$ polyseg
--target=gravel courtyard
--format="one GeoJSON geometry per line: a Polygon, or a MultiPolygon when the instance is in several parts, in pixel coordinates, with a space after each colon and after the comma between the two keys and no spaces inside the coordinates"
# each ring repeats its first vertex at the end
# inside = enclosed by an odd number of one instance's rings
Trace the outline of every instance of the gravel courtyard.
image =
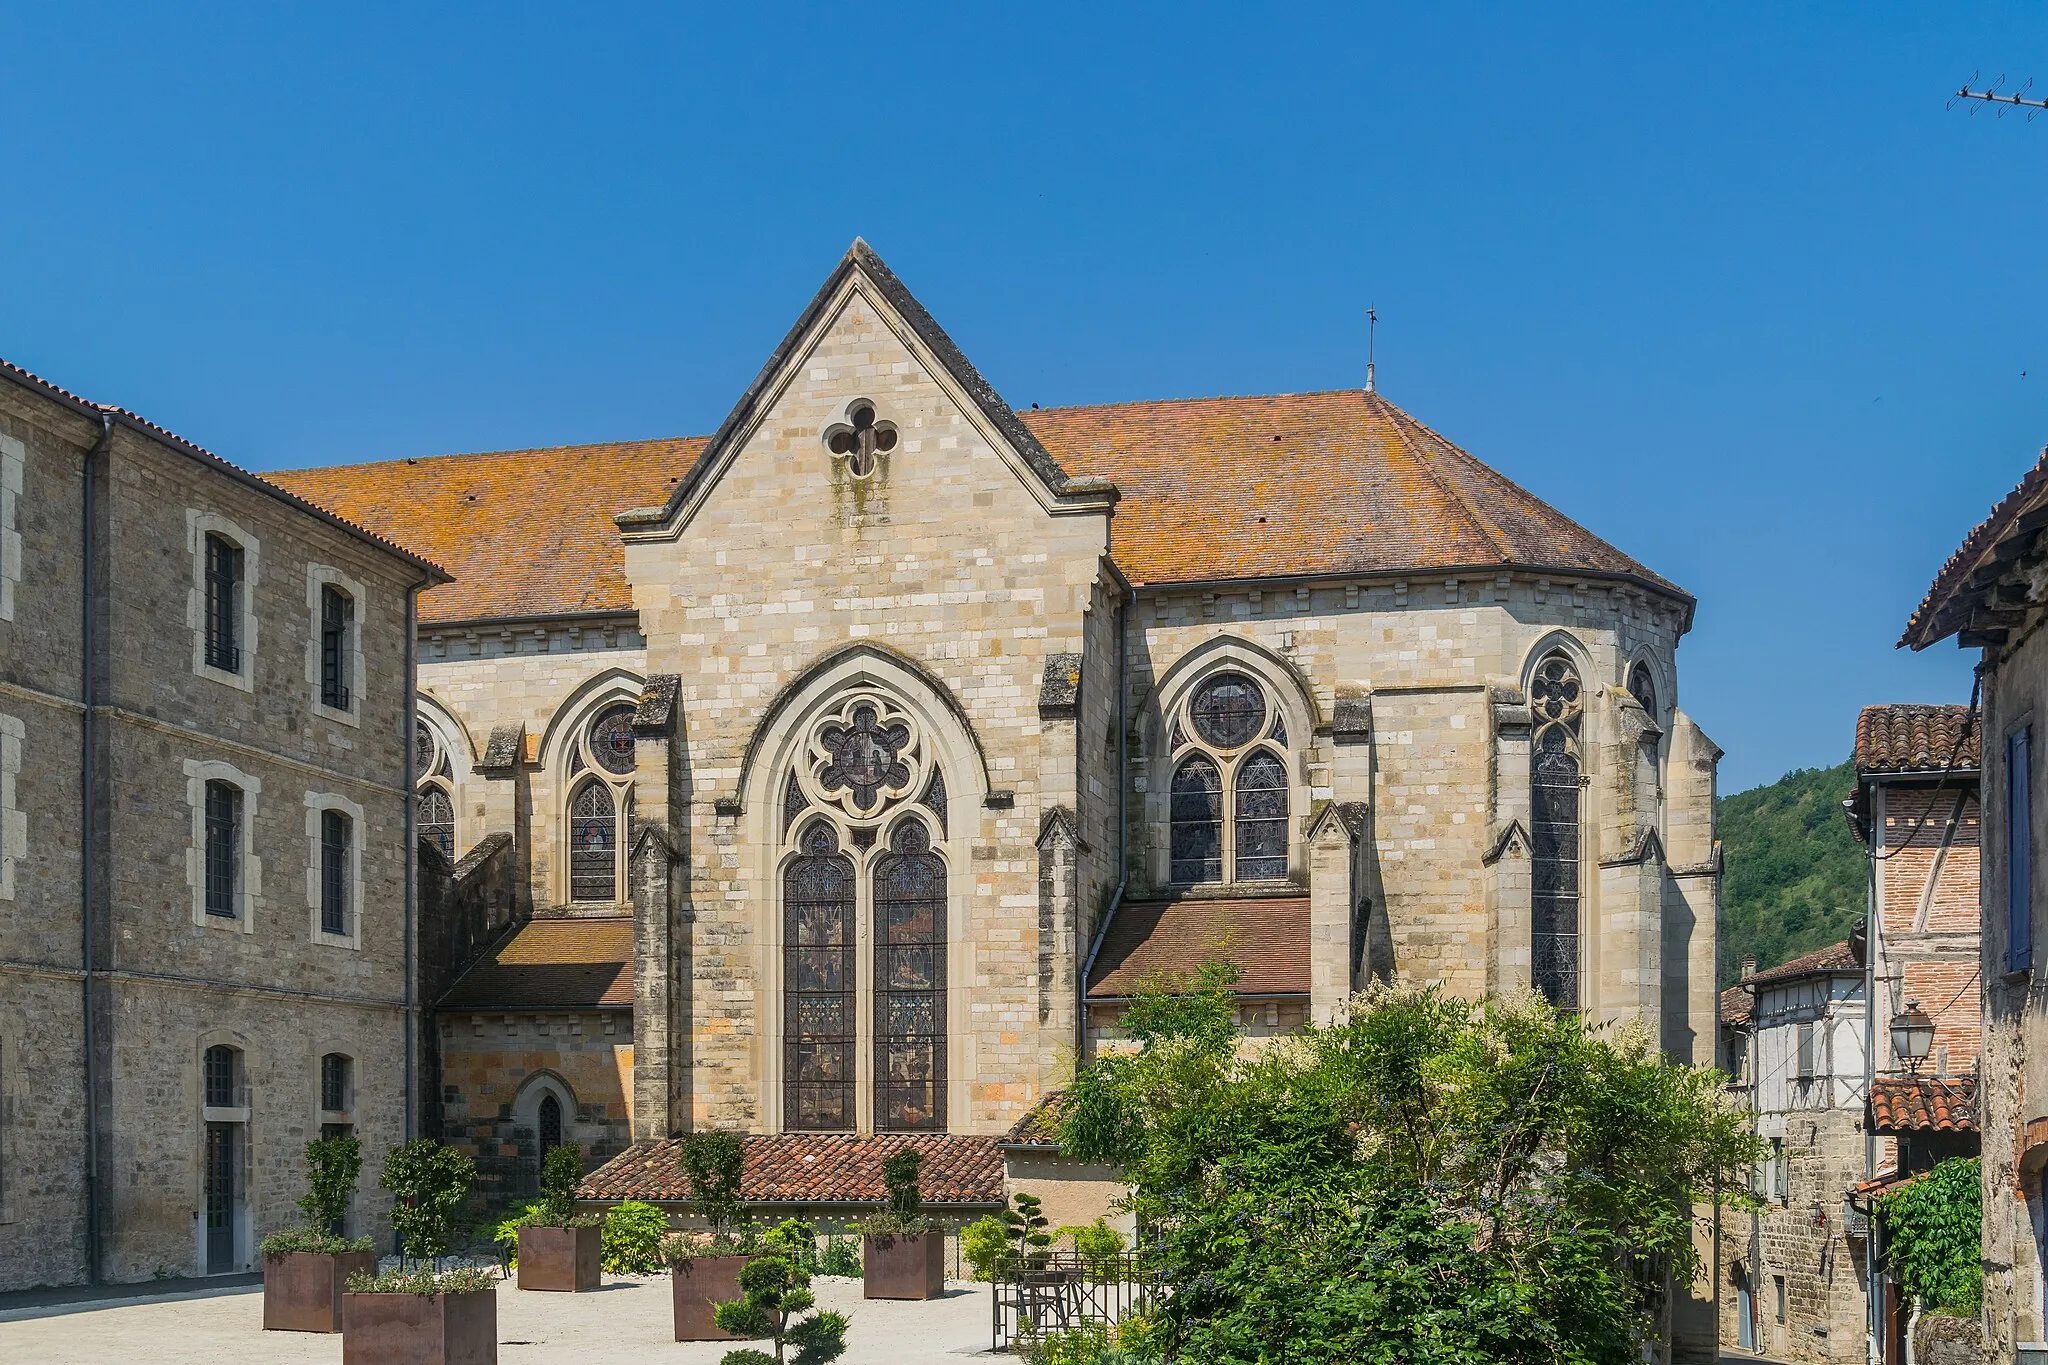
{"type": "MultiPolygon", "coordinates": [[[[244,1360],[338,1363],[342,1358],[341,1337],[262,1331],[261,1287],[248,1287],[172,1300],[112,1301],[0,1312],[0,1361],[39,1365],[122,1362],[157,1365],[244,1360]]],[[[659,1361],[682,1365],[715,1365],[729,1344],[673,1343],[667,1278],[608,1278],[600,1291],[578,1294],[520,1292],[506,1283],[498,1293],[499,1356],[504,1365],[573,1361],[580,1365],[659,1361]]],[[[852,1319],[844,1365],[935,1365],[989,1352],[991,1306],[987,1286],[950,1284],[946,1298],[924,1303],[862,1300],[859,1280],[820,1278],[813,1283],[822,1306],[848,1313],[852,1319]]]]}

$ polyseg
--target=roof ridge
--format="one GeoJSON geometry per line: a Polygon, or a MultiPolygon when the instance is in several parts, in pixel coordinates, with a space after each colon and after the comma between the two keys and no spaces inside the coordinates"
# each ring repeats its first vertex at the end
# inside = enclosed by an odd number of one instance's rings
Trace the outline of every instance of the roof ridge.
{"type": "Polygon", "coordinates": [[[1335,397],[1362,394],[1364,390],[1356,388],[1337,388],[1259,393],[1231,393],[1117,400],[1108,402],[1058,404],[1040,407],[1036,406],[1019,413],[1020,418],[1027,412],[1065,412],[1110,410],[1146,406],[1160,406],[1186,404],[1296,398],[1335,397]]]}
{"type": "Polygon", "coordinates": [[[534,456],[611,447],[640,447],[668,443],[708,442],[706,436],[659,436],[653,437],[575,442],[552,446],[516,447],[495,450],[439,452],[425,455],[399,455],[341,464],[309,466],[268,471],[281,476],[320,474],[388,466],[403,463],[417,466],[425,463],[495,459],[518,456],[534,456]]]}
{"type": "MultiPolygon", "coordinates": [[[[1486,539],[1491,542],[1503,563],[1512,564],[1517,562],[1505,535],[1495,523],[1481,515],[1476,506],[1438,471],[1430,457],[1422,451],[1405,427],[1404,422],[1420,426],[1402,410],[1375,391],[1367,392],[1367,403],[1376,402],[1391,415],[1394,427],[1403,444],[1436,484],[1461,507],[1486,539]]],[[[1423,427],[1425,433],[1434,437],[1434,433],[1423,427]]]]}

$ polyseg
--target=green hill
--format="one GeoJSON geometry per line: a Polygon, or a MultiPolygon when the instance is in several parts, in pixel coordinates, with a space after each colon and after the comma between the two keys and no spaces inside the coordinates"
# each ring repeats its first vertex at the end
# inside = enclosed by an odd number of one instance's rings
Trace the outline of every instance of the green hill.
{"type": "Polygon", "coordinates": [[[1718,802],[1718,829],[1724,856],[1719,978],[1724,986],[1736,978],[1741,957],[1752,953],[1765,968],[1845,938],[1865,914],[1867,863],[1840,806],[1856,784],[1852,762],[1831,768],[1794,770],[1774,783],[1724,797],[1718,802]]]}

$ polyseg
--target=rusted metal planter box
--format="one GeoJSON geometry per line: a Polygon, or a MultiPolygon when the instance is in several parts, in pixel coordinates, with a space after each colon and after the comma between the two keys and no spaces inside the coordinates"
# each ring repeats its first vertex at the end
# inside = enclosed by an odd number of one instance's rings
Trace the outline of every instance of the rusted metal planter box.
{"type": "Polygon", "coordinates": [[[925,1300],[939,1297],[944,1293],[946,1238],[940,1231],[912,1236],[863,1235],[863,1298],[874,1299],[925,1300]]]}
{"type": "Polygon", "coordinates": [[[582,1227],[520,1227],[518,1235],[517,1287],[522,1290],[575,1292],[598,1289],[601,1282],[601,1226],[582,1227]]]}
{"type": "Polygon", "coordinates": [[[496,1287],[463,1293],[426,1295],[406,1293],[347,1293],[343,1299],[343,1365],[497,1365],[496,1287]]]}
{"type": "Polygon", "coordinates": [[[357,1271],[374,1275],[378,1259],[374,1252],[328,1253],[290,1252],[265,1256],[263,1268],[263,1325],[265,1330],[335,1333],[342,1330],[342,1302],[349,1276],[357,1271]]]}
{"type": "Polygon", "coordinates": [[[713,1316],[714,1304],[738,1300],[743,1297],[737,1281],[740,1273],[752,1257],[746,1256],[702,1256],[675,1263],[671,1270],[675,1341],[727,1341],[741,1339],[717,1327],[713,1316]]]}

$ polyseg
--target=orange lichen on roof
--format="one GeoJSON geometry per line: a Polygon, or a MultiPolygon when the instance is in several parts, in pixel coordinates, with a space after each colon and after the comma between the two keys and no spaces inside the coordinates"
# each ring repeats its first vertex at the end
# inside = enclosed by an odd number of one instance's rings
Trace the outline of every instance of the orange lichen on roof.
{"type": "Polygon", "coordinates": [[[1087,987],[1089,999],[1122,999],[1163,980],[1190,978],[1209,961],[1228,960],[1240,970],[1234,992],[1251,996],[1310,994],[1309,899],[1303,896],[1226,899],[1190,896],[1173,901],[1124,902],[1106,930],[1087,987]]]}
{"type": "MultiPolygon", "coordinates": [[[[1142,584],[1267,577],[1515,567],[1632,579],[1691,603],[1676,587],[1375,394],[1352,390],[1272,396],[1176,400],[1027,411],[1016,414],[1067,472],[1111,479],[1122,494],[1111,525],[1112,557],[1129,578],[1142,584]]],[[[631,610],[617,513],[662,503],[700,458],[709,438],[667,439],[405,460],[281,473],[269,477],[292,492],[398,539],[448,567],[458,580],[422,596],[423,623],[631,610]]]]}
{"type": "Polygon", "coordinates": [[[421,595],[420,620],[428,624],[481,619],[627,611],[633,606],[615,514],[628,508],[662,501],[669,486],[696,462],[705,438],[666,439],[425,458],[275,473],[267,476],[291,492],[401,540],[449,570],[457,580],[421,595]]]}
{"type": "Polygon", "coordinates": [[[439,1003],[445,1009],[629,1008],[634,1004],[633,921],[629,916],[534,918],[469,969],[439,1003]]]}

